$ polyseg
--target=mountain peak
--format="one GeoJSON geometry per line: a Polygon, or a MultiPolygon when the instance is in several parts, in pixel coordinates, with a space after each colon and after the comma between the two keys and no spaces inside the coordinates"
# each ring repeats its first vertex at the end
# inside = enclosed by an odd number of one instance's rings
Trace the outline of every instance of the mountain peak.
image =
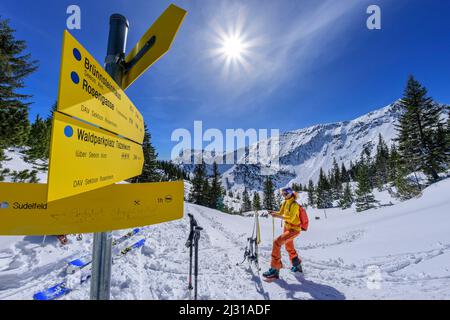
{"type": "MultiPolygon", "coordinates": [[[[338,163],[343,163],[348,167],[351,161],[355,162],[359,157],[364,147],[370,144],[374,147],[380,133],[389,146],[396,135],[394,124],[400,118],[401,110],[397,101],[382,108],[373,111],[352,120],[323,124],[319,124],[305,128],[287,132],[280,135],[279,168],[272,177],[277,187],[281,187],[295,182],[305,184],[311,179],[315,182],[322,167],[327,172],[332,166],[334,157],[338,163]]],[[[262,167],[258,165],[237,164],[228,169],[222,176],[224,186],[228,189],[241,191],[245,188],[252,190],[262,190],[262,185],[264,178],[261,174],[262,167]]],[[[253,147],[257,149],[259,142],[253,147]]]]}

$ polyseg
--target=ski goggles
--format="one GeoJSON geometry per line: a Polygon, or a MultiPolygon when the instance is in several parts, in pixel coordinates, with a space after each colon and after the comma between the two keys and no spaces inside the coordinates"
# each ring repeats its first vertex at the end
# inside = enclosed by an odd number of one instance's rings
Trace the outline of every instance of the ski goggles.
{"type": "Polygon", "coordinates": [[[280,190],[281,194],[284,196],[294,195],[292,194],[294,193],[293,190],[290,188],[283,188],[281,189],[280,190]]]}

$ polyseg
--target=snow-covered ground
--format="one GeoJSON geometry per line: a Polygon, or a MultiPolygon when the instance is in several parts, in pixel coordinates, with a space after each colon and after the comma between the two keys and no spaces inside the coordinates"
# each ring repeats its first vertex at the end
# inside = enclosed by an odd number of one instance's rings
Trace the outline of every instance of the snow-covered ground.
{"type": "MultiPolygon", "coordinates": [[[[259,274],[245,265],[236,266],[242,259],[247,237],[251,233],[253,221],[251,217],[232,216],[210,209],[186,203],[185,213],[192,213],[204,229],[200,242],[200,256],[199,295],[201,299],[418,299],[450,299],[450,200],[448,196],[450,178],[428,187],[421,198],[357,214],[351,209],[345,211],[334,209],[325,211],[313,209],[308,210],[311,222],[309,231],[302,234],[294,241],[304,261],[305,279],[295,277],[288,269],[281,270],[281,280],[271,283],[263,282],[259,274]]],[[[189,231],[187,216],[178,221],[145,227],[143,233],[135,239],[146,238],[146,244],[141,250],[129,252],[112,267],[112,299],[188,299],[187,281],[189,261],[188,250],[184,245],[189,231]]],[[[82,241],[76,241],[72,235],[70,245],[61,248],[54,237],[28,237],[0,237],[0,299],[31,299],[34,292],[60,281],[67,261],[90,252],[92,239],[91,235],[85,235],[82,241]]],[[[269,265],[272,242],[272,218],[261,218],[262,242],[260,248],[260,263],[264,271],[269,265]]],[[[67,295],[62,299],[89,299],[89,282],[67,295]]],[[[284,266],[289,267],[288,255],[283,251],[284,266]]],[[[276,221],[276,234],[280,233],[280,222],[276,221]]],[[[117,231],[113,235],[120,235],[126,231],[117,231]]]]}
{"type": "MultiPolygon", "coordinates": [[[[2,168],[8,168],[12,171],[16,171],[18,172],[26,170],[30,171],[36,170],[37,172],[36,176],[39,180],[40,183],[45,183],[47,180],[47,171],[40,168],[44,163],[43,161],[39,160],[36,161],[34,165],[24,160],[25,156],[24,154],[25,148],[11,148],[9,149],[5,149],[4,152],[5,157],[7,160],[1,162],[2,168]]],[[[11,176],[7,175],[5,178],[5,182],[11,182],[11,176]]]]}

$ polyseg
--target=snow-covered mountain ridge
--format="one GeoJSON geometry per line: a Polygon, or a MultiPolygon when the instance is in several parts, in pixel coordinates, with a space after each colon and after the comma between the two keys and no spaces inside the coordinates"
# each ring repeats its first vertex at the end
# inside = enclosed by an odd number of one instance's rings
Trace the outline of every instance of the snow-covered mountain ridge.
{"type": "MultiPolygon", "coordinates": [[[[311,179],[316,183],[321,167],[327,172],[332,166],[334,157],[338,163],[343,163],[348,167],[350,162],[358,159],[365,145],[376,146],[380,133],[387,143],[391,144],[396,135],[395,125],[401,114],[399,106],[396,102],[378,110],[369,113],[353,120],[312,126],[282,134],[279,139],[280,150],[279,155],[279,169],[272,172],[275,184],[279,187],[295,182],[305,184],[311,179]]],[[[261,174],[261,165],[235,165],[222,174],[223,184],[228,189],[241,190],[245,187],[251,190],[262,190],[262,184],[265,178],[261,174]]],[[[258,144],[251,146],[250,150],[258,148],[258,144]]]]}

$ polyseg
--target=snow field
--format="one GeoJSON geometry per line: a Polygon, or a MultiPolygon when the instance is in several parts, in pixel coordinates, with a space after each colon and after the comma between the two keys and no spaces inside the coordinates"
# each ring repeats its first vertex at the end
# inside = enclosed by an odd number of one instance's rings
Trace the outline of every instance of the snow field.
{"type": "MultiPolygon", "coordinates": [[[[450,178],[429,187],[421,198],[399,203],[393,206],[370,210],[362,213],[355,213],[353,209],[344,210],[336,209],[327,210],[326,219],[323,210],[309,209],[310,230],[301,234],[294,242],[302,258],[305,271],[304,279],[296,276],[287,269],[281,269],[281,280],[271,283],[264,282],[255,268],[248,268],[247,264],[236,266],[242,260],[247,238],[252,232],[253,218],[227,215],[214,210],[186,203],[185,213],[192,213],[204,230],[201,234],[199,254],[199,299],[245,299],[249,300],[270,299],[450,299],[450,199],[445,196],[450,186],[450,178]]],[[[111,299],[189,299],[188,282],[189,252],[185,245],[189,230],[188,215],[182,220],[147,227],[128,242],[146,238],[146,243],[144,247],[118,259],[112,267],[111,299]]],[[[82,242],[71,236],[69,245],[61,248],[55,237],[47,237],[43,244],[43,237],[0,237],[0,299],[31,299],[34,293],[63,279],[63,271],[67,262],[91,251],[92,235],[84,235],[82,242]]],[[[260,248],[260,265],[264,271],[269,267],[272,244],[272,218],[260,218],[262,241],[260,248]]],[[[88,282],[61,299],[88,299],[90,286],[88,282]]],[[[283,263],[286,268],[290,267],[286,252],[283,251],[283,263]]],[[[279,234],[281,230],[280,222],[276,219],[275,234],[279,234]]],[[[124,234],[126,230],[113,232],[116,237],[124,234]]]]}

